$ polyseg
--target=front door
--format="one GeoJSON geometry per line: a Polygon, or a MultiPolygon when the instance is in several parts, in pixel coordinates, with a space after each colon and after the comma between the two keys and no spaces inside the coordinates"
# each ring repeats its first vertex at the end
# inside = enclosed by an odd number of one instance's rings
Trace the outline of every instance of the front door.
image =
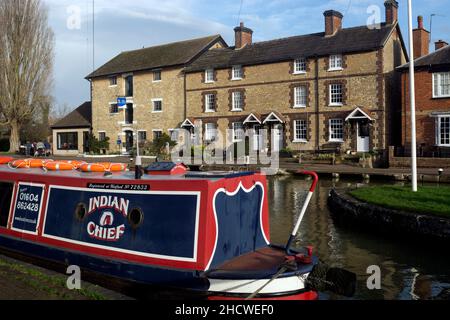
{"type": "Polygon", "coordinates": [[[134,142],[133,131],[126,131],[126,142],[125,146],[126,150],[127,153],[131,153],[131,152],[133,148],[134,142]]]}
{"type": "Polygon", "coordinates": [[[263,147],[263,143],[262,139],[263,139],[261,132],[261,125],[254,125],[253,128],[254,133],[253,140],[253,151],[261,151],[263,147]]]}
{"type": "Polygon", "coordinates": [[[283,131],[283,125],[279,124],[275,124],[273,127],[272,131],[273,147],[273,151],[278,152],[282,149],[284,148],[283,131]]]}
{"type": "Polygon", "coordinates": [[[370,151],[370,128],[369,123],[365,122],[357,122],[357,152],[365,153],[370,151]]]}

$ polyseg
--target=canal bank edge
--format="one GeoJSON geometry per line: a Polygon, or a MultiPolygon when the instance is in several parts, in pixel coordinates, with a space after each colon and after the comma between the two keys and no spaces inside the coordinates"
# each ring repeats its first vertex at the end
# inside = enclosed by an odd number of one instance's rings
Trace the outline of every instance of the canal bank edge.
{"type": "Polygon", "coordinates": [[[409,234],[431,239],[450,242],[450,219],[426,214],[413,213],[391,209],[371,204],[357,200],[348,194],[348,190],[340,190],[332,189],[328,199],[328,204],[333,217],[339,222],[349,222],[356,223],[364,227],[384,232],[409,234]]]}

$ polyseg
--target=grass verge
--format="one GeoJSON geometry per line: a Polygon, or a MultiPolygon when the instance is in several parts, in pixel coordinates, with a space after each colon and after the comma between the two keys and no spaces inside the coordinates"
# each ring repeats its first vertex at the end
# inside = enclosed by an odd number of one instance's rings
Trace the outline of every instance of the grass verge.
{"type": "Polygon", "coordinates": [[[413,193],[409,187],[387,186],[379,186],[375,187],[368,187],[355,190],[349,193],[358,200],[388,208],[423,214],[429,214],[447,217],[450,218],[450,187],[420,187],[418,193],[413,193]]]}

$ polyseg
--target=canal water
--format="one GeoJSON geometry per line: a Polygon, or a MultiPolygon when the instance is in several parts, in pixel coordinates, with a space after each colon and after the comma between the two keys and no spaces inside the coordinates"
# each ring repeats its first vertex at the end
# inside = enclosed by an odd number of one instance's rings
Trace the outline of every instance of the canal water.
{"type": "MultiPolygon", "coordinates": [[[[364,187],[357,181],[335,181],[322,179],[302,223],[296,246],[313,245],[316,254],[324,262],[332,266],[344,268],[357,274],[358,278],[357,292],[354,298],[363,300],[372,299],[400,299],[404,300],[431,299],[437,296],[443,289],[450,288],[450,256],[448,247],[440,247],[433,243],[425,243],[403,236],[395,236],[376,233],[335,224],[330,214],[330,210],[327,205],[327,200],[329,193],[332,188],[364,187]],[[379,266],[381,270],[381,290],[368,290],[367,285],[368,276],[367,268],[373,265],[379,266]]],[[[274,177],[269,179],[269,201],[271,208],[271,235],[273,243],[281,244],[286,242],[299,214],[311,182],[301,178],[291,177],[274,177]]],[[[322,292],[319,299],[341,299],[343,298],[322,292]]],[[[369,184],[381,184],[379,182],[369,184]]]]}

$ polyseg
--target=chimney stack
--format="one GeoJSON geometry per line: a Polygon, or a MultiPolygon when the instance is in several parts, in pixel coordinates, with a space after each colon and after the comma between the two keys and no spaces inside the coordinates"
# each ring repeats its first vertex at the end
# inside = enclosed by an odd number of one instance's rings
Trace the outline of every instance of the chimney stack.
{"type": "Polygon", "coordinates": [[[239,27],[234,28],[235,34],[235,47],[236,49],[240,49],[246,46],[246,45],[250,45],[252,44],[252,40],[253,30],[249,29],[250,28],[245,27],[243,22],[241,22],[239,27]]]}
{"type": "Polygon", "coordinates": [[[418,20],[418,28],[413,30],[414,52],[414,59],[416,59],[426,55],[429,54],[430,33],[426,30],[424,29],[423,24],[423,17],[419,15],[418,20]]]}
{"type": "Polygon", "coordinates": [[[325,36],[332,36],[336,34],[336,32],[342,29],[342,22],[343,16],[340,12],[333,10],[329,10],[324,12],[325,20],[325,36]]]}
{"type": "Polygon", "coordinates": [[[386,13],[386,24],[390,25],[396,23],[398,20],[398,9],[399,5],[397,1],[395,0],[386,0],[384,4],[385,5],[386,13]]]}
{"type": "Polygon", "coordinates": [[[435,50],[438,50],[447,46],[448,46],[448,43],[442,40],[438,40],[440,41],[436,41],[435,44],[435,50]]]}

